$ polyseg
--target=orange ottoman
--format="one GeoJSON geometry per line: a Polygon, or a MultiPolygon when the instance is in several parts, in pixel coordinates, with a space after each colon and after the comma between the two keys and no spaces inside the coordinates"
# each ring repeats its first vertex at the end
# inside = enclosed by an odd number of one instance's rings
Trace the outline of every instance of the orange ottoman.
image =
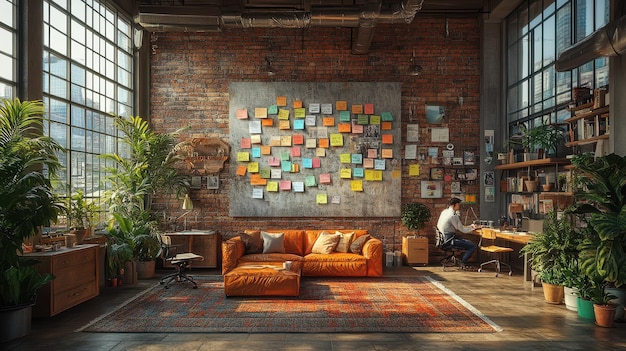
{"type": "Polygon", "coordinates": [[[293,264],[290,270],[283,269],[283,262],[269,262],[255,263],[251,262],[249,263],[243,263],[224,275],[224,289],[226,297],[235,296],[298,296],[300,285],[300,264],[293,264]]]}

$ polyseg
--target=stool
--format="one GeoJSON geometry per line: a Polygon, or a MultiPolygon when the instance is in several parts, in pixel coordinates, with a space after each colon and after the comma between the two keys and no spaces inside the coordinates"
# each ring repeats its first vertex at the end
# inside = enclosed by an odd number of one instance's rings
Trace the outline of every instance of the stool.
{"type": "Polygon", "coordinates": [[[284,269],[282,262],[263,262],[262,264],[258,263],[242,263],[232,270],[224,275],[224,292],[227,297],[234,296],[298,296],[300,285],[300,265],[294,263],[290,270],[284,269]]]}

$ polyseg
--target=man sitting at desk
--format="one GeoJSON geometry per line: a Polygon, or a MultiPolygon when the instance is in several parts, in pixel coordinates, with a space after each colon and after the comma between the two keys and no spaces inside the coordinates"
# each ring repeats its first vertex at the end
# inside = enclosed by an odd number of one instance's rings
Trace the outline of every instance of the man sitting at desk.
{"type": "Polygon", "coordinates": [[[466,265],[468,260],[477,248],[476,244],[469,240],[457,237],[456,232],[468,233],[474,230],[483,227],[478,225],[464,226],[461,221],[459,214],[461,200],[458,198],[451,198],[447,208],[441,212],[440,216],[437,223],[437,228],[444,236],[444,245],[447,245],[457,247],[466,250],[461,260],[461,266],[463,269],[466,265]]]}

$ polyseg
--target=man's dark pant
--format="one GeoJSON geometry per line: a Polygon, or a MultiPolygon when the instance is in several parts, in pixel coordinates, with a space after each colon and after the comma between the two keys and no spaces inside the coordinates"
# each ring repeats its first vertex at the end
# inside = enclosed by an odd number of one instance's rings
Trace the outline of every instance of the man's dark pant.
{"type": "Polygon", "coordinates": [[[469,240],[457,238],[455,238],[451,240],[451,246],[458,247],[463,249],[466,250],[461,260],[463,264],[466,264],[469,259],[473,253],[477,248],[477,245],[472,242],[469,240]]]}

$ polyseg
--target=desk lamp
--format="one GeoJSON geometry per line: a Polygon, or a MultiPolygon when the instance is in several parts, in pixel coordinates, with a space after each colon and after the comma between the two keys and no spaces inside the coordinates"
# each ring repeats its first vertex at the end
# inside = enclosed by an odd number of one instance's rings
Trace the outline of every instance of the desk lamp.
{"type": "Polygon", "coordinates": [[[182,209],[187,211],[182,215],[178,218],[184,217],[184,231],[186,231],[186,224],[187,220],[186,219],[186,215],[190,213],[193,209],[193,204],[191,199],[190,198],[188,193],[186,193],[182,205],[182,209]]]}

